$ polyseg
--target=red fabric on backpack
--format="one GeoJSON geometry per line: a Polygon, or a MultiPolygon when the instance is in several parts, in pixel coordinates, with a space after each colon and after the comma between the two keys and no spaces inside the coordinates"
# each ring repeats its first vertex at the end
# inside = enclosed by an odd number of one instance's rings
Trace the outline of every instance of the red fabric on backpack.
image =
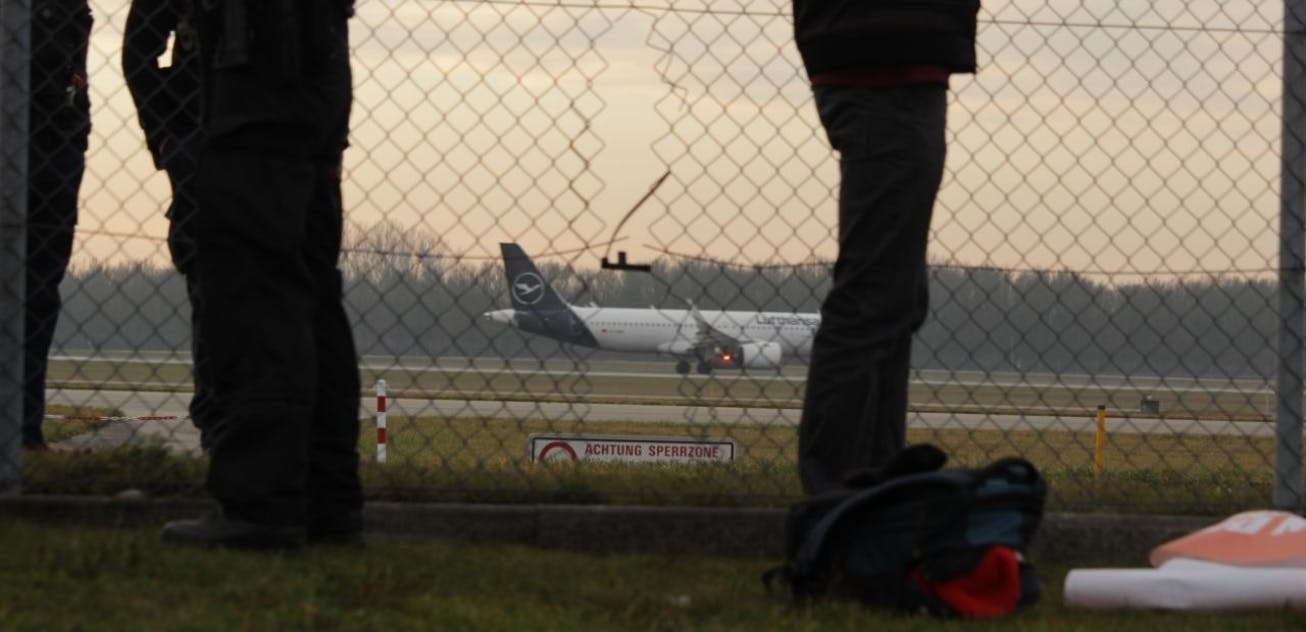
{"type": "Polygon", "coordinates": [[[1006,546],[990,546],[977,564],[968,571],[945,581],[935,583],[925,580],[919,570],[913,570],[911,577],[916,586],[925,593],[945,603],[957,613],[965,617],[980,618],[993,618],[1008,614],[1015,609],[1020,595],[1020,576],[1019,561],[1014,551],[1006,546]]]}

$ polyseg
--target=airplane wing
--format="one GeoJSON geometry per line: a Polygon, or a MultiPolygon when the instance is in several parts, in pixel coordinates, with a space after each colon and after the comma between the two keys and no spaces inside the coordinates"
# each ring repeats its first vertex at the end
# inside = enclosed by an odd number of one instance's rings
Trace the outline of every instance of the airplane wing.
{"type": "Polygon", "coordinates": [[[695,343],[695,347],[737,346],[746,341],[742,341],[738,338],[720,330],[707,321],[696,306],[690,303],[690,313],[697,325],[697,331],[695,343]]]}

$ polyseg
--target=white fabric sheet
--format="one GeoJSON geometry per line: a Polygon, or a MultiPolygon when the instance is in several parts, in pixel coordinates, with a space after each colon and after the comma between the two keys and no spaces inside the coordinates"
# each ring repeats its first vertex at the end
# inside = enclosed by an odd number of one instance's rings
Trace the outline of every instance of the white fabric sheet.
{"type": "Polygon", "coordinates": [[[1242,567],[1175,557],[1156,569],[1078,569],[1070,571],[1065,580],[1064,598],[1067,606],[1090,609],[1156,609],[1186,611],[1277,610],[1306,611],[1306,569],[1289,568],[1242,567]]]}

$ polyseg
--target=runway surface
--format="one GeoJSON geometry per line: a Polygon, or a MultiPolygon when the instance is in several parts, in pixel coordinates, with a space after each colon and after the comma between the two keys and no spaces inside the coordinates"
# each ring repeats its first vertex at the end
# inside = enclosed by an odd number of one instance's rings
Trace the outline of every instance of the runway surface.
{"type": "MultiPolygon", "coordinates": [[[[593,403],[565,403],[451,399],[391,398],[387,407],[390,416],[442,417],[459,420],[496,419],[534,419],[569,421],[797,426],[800,412],[794,408],[593,403]]],[[[98,390],[54,388],[48,393],[49,403],[119,410],[125,418],[101,425],[96,432],[72,440],[73,445],[112,445],[155,438],[172,448],[186,451],[198,449],[198,434],[186,417],[189,392],[158,392],[107,383],[98,390]]],[[[644,380],[707,380],[716,378],[676,375],[669,360],[588,360],[572,358],[541,359],[364,357],[359,364],[368,374],[401,376],[431,371],[492,375],[500,373],[632,378],[644,380]]],[[[1228,391],[1256,398],[1273,396],[1269,384],[1264,379],[1213,379],[964,371],[916,370],[911,378],[915,384],[952,386],[1062,388],[1089,387],[1163,393],[1228,391]]],[[[908,416],[912,428],[1093,433],[1096,427],[1092,409],[1081,415],[948,413],[915,411],[908,416]]],[[[1110,433],[1171,434],[1265,437],[1274,436],[1274,424],[1261,421],[1212,421],[1189,419],[1134,418],[1108,420],[1110,433]]],[[[185,354],[137,352],[116,354],[103,352],[88,356],[59,356],[55,359],[149,365],[190,364],[185,354]]],[[[804,382],[807,368],[800,363],[757,374],[769,380],[804,382]]],[[[370,384],[357,412],[366,425],[378,412],[370,384]]],[[[721,371],[719,380],[747,379],[738,372],[721,371]]]]}

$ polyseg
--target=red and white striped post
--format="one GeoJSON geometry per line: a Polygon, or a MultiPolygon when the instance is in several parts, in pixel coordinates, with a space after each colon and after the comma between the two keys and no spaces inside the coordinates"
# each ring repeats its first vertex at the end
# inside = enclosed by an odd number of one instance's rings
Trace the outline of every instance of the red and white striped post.
{"type": "Polygon", "coordinates": [[[386,415],[386,383],[383,379],[376,382],[376,462],[382,464],[386,463],[387,458],[386,415]]]}

